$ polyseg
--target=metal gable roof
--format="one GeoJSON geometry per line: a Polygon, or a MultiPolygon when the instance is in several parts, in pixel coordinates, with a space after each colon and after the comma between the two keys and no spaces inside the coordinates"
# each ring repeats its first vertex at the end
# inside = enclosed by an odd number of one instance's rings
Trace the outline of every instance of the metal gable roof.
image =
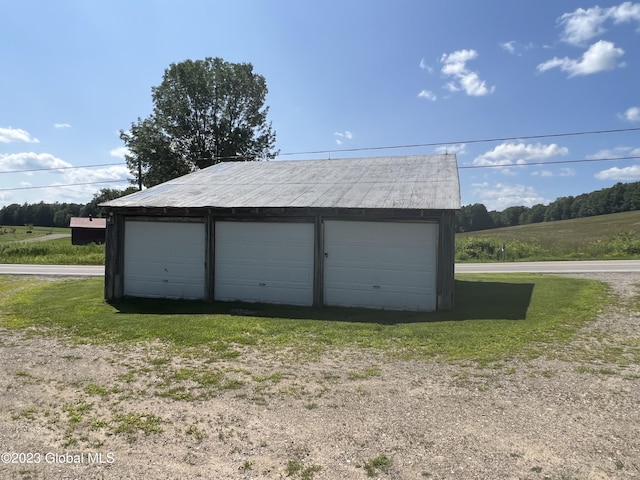
{"type": "Polygon", "coordinates": [[[268,207],[370,208],[377,208],[453,210],[461,207],[459,180],[456,156],[447,154],[322,160],[290,161],[231,162],[221,163],[127,196],[104,203],[105,207],[217,207],[221,208],[268,207]]]}
{"type": "Polygon", "coordinates": [[[83,228],[102,229],[106,228],[106,218],[84,217],[70,217],[70,228],[83,228]]]}

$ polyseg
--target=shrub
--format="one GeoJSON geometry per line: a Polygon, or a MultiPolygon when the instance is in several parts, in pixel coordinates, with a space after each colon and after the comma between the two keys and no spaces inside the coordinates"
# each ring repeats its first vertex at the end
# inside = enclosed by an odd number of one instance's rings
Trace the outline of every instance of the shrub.
{"type": "Polygon", "coordinates": [[[591,243],[588,248],[590,254],[594,256],[601,257],[630,256],[640,254],[640,240],[634,232],[627,231],[625,232],[618,232],[608,239],[604,241],[599,240],[591,243]]]}
{"type": "Polygon", "coordinates": [[[541,246],[535,243],[529,243],[516,240],[504,240],[493,237],[466,237],[456,239],[456,261],[465,261],[512,260],[516,260],[536,257],[547,253],[541,246]],[[505,248],[503,253],[502,247],[504,243],[505,248]]]}

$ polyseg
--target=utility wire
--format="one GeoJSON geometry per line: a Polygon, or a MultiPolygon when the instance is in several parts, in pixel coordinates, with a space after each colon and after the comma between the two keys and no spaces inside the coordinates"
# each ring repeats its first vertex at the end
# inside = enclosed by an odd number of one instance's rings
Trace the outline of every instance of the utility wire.
{"type": "MultiPolygon", "coordinates": [[[[471,144],[535,139],[593,135],[617,133],[634,132],[640,131],[640,127],[632,128],[586,131],[562,133],[506,137],[500,137],[484,139],[475,139],[463,141],[436,142],[416,144],[411,144],[387,146],[365,147],[342,149],[321,150],[301,152],[291,152],[279,153],[280,156],[323,154],[377,150],[429,147],[463,144],[471,144]]],[[[22,170],[0,171],[0,174],[5,173],[15,173],[45,171],[84,168],[90,168],[104,166],[112,166],[125,165],[126,161],[121,163],[102,164],[79,166],[49,168],[22,170]]],[[[246,157],[237,156],[215,157],[207,160],[237,160],[246,157]]],[[[203,157],[194,160],[205,160],[203,157]]],[[[473,168],[471,167],[460,167],[463,168],[473,168]]]]}
{"type": "MultiPolygon", "coordinates": [[[[583,163],[616,161],[629,160],[635,160],[640,159],[640,156],[626,156],[624,157],[601,158],[591,159],[565,160],[541,162],[534,162],[518,164],[506,164],[484,165],[474,165],[458,166],[458,170],[467,169],[498,168],[523,167],[543,165],[566,164],[583,163]]],[[[55,188],[60,188],[73,186],[90,185],[96,185],[108,183],[115,183],[127,181],[131,181],[133,179],[122,179],[118,180],[105,180],[105,181],[55,185],[6,188],[0,189],[0,192],[4,191],[27,190],[32,189],[55,188]]]]}
{"type": "Polygon", "coordinates": [[[542,162],[531,162],[527,163],[505,164],[479,165],[473,165],[459,166],[458,169],[468,169],[491,168],[525,167],[528,166],[542,165],[565,164],[577,163],[600,162],[624,160],[640,159],[640,156],[625,156],[627,157],[604,158],[589,159],[569,160],[550,161],[542,162]]]}
{"type": "Polygon", "coordinates": [[[92,185],[96,185],[110,183],[118,183],[126,181],[130,181],[127,179],[123,179],[119,180],[109,180],[94,182],[90,182],[67,184],[61,184],[41,186],[16,187],[10,188],[1,188],[0,191],[8,191],[27,190],[34,189],[57,188],[70,187],[75,186],[92,185]]]}
{"type": "Polygon", "coordinates": [[[39,172],[44,171],[50,171],[67,170],[83,168],[89,168],[109,166],[116,166],[125,165],[126,163],[127,162],[122,162],[118,163],[98,164],[78,166],[58,167],[52,167],[32,169],[18,170],[12,170],[0,171],[0,174],[17,173],[39,172]]]}
{"type": "Polygon", "coordinates": [[[423,147],[444,146],[458,144],[467,144],[484,143],[517,140],[526,140],[546,138],[552,138],[576,136],[604,134],[640,131],[640,126],[633,128],[587,131],[563,133],[536,135],[481,139],[462,141],[436,142],[428,143],[401,145],[355,148],[343,149],[323,150],[303,152],[295,152],[279,153],[283,156],[297,155],[318,154],[375,150],[410,148],[423,147]]]}

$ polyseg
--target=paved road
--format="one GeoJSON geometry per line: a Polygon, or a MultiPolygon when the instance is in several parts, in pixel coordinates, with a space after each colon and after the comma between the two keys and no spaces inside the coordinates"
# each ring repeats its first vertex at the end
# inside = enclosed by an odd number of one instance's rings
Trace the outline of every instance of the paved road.
{"type": "Polygon", "coordinates": [[[495,263],[471,263],[467,264],[463,263],[456,264],[455,269],[456,273],[507,273],[511,272],[532,273],[570,273],[623,272],[640,272],[640,260],[600,260],[596,261],[569,261],[547,262],[517,262],[495,263]]]}
{"type": "MultiPolygon", "coordinates": [[[[520,262],[498,263],[483,263],[479,264],[467,263],[456,264],[456,273],[539,273],[614,272],[640,272],[640,260],[612,260],[610,261],[575,261],[553,262],[520,262]]],[[[0,275],[46,275],[69,276],[104,276],[104,266],[39,265],[0,264],[0,275]]]]}
{"type": "Polygon", "coordinates": [[[104,276],[104,266],[88,266],[82,265],[78,266],[70,265],[39,265],[17,264],[0,264],[0,275],[43,275],[66,276],[104,276]]]}

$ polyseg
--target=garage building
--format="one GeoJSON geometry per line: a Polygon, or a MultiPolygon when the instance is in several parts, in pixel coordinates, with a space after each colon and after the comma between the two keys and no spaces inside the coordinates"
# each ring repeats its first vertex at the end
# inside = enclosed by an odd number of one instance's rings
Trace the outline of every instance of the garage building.
{"type": "Polygon", "coordinates": [[[105,298],[110,301],[125,296],[275,303],[312,306],[325,305],[423,311],[452,309],[454,296],[454,214],[461,205],[456,155],[426,155],[350,159],[221,163],[156,186],[103,204],[107,210],[107,239],[105,281],[105,298]]]}

